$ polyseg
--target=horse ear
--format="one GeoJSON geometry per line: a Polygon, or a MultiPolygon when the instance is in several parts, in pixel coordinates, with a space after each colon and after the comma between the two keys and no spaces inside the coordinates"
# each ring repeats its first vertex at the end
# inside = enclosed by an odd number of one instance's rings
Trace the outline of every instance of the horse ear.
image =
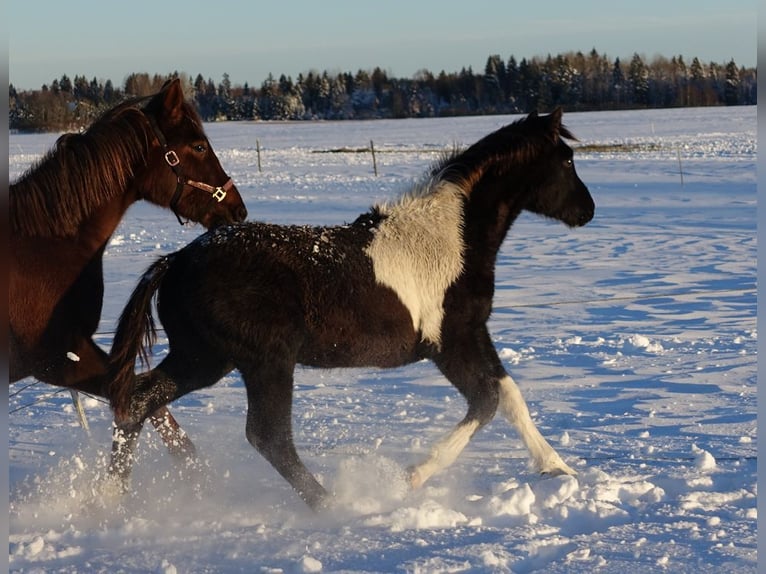
{"type": "Polygon", "coordinates": [[[180,122],[184,114],[183,110],[184,96],[181,84],[180,79],[176,78],[165,84],[161,92],[163,100],[163,110],[165,115],[172,125],[180,122]]]}
{"type": "Polygon", "coordinates": [[[563,115],[563,108],[559,105],[549,116],[552,122],[559,125],[561,124],[561,120],[563,115]]]}
{"type": "Polygon", "coordinates": [[[548,127],[551,135],[554,141],[557,141],[559,138],[562,126],[563,107],[559,106],[547,116],[548,123],[548,127]]]}

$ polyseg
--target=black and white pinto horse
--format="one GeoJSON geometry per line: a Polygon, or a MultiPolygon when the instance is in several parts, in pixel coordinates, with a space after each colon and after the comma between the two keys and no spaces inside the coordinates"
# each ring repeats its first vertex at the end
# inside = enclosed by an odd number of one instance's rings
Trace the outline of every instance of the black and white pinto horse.
{"type": "Polygon", "coordinates": [[[430,456],[409,470],[410,487],[416,488],[455,460],[474,434],[494,417],[498,407],[520,434],[540,474],[576,474],[537,430],[519,389],[500,361],[486,325],[492,309],[496,256],[512,223],[523,210],[559,220],[571,227],[586,225],[594,216],[594,202],[575,170],[572,150],[563,139],[576,139],[562,124],[560,108],[547,116],[533,114],[493,132],[468,148],[445,157],[420,184],[396,202],[376,206],[350,224],[333,227],[280,226],[257,222],[231,225],[212,230],[179,251],[159,259],[146,271],[121,316],[111,353],[112,378],[110,396],[115,415],[115,431],[110,472],[127,489],[137,436],[146,418],[157,409],[194,390],[213,385],[234,368],[242,374],[248,398],[246,437],[314,510],[328,503],[328,493],[306,468],[295,450],[290,424],[295,364],[324,368],[375,366],[389,368],[429,358],[463,395],[469,408],[463,420],[430,451],[430,456]],[[136,356],[145,360],[154,335],[151,299],[157,293],[158,313],[169,340],[169,353],[154,369],[135,377],[136,356]]]}

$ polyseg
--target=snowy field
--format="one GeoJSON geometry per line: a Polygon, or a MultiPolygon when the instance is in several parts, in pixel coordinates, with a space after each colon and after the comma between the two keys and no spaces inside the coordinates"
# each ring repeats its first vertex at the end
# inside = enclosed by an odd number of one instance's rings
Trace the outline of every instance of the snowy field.
{"type": "MultiPolygon", "coordinates": [[[[520,440],[500,416],[478,434],[454,465],[420,490],[408,493],[401,473],[464,416],[464,401],[427,361],[396,370],[300,370],[296,373],[295,434],[298,448],[308,466],[337,497],[334,509],[315,516],[247,442],[244,435],[246,401],[240,377],[233,372],[216,386],[185,397],[171,408],[200,450],[208,468],[201,479],[173,466],[153,430],[143,433],[131,492],[114,507],[95,496],[110,446],[110,412],[102,402],[85,398],[91,437],[79,428],[66,392],[53,394],[54,387],[13,385],[9,398],[10,520],[9,559],[11,572],[246,573],[344,572],[755,573],[757,554],[756,107],[730,108],[565,114],[564,121],[581,140],[576,167],[596,201],[596,216],[589,225],[576,231],[525,213],[512,228],[501,252],[491,332],[501,358],[520,386],[540,429],[579,476],[542,479],[530,471],[520,440]]],[[[478,118],[294,124],[235,123],[207,125],[207,132],[222,162],[244,196],[251,218],[284,223],[331,224],[351,221],[374,202],[399,196],[452,143],[469,144],[514,118],[478,118]],[[374,177],[370,153],[317,153],[366,146],[374,139],[379,175],[374,177]],[[258,170],[256,139],[260,142],[262,172],[258,170]]],[[[203,231],[200,227],[180,228],[172,213],[142,203],[133,207],[109,244],[105,258],[107,291],[98,342],[108,349],[115,320],[138,276],[158,255],[178,249],[203,231]]],[[[55,135],[12,135],[8,165],[12,181],[53,142],[55,135]]],[[[167,351],[162,339],[154,352],[167,351]]]]}

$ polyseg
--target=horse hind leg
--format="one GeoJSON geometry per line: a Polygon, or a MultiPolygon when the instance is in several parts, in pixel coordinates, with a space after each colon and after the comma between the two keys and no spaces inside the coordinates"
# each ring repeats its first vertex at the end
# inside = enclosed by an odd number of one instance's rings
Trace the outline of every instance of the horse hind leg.
{"type": "MultiPolygon", "coordinates": [[[[108,356],[92,339],[81,339],[66,355],[64,360],[54,376],[46,378],[45,382],[71,388],[73,401],[81,426],[87,430],[87,420],[76,392],[81,392],[103,397],[103,382],[106,375],[108,356]]],[[[171,455],[180,460],[188,459],[196,454],[195,446],[167,408],[162,406],[150,416],[150,421],[160,436],[171,455]]]]}
{"type": "Polygon", "coordinates": [[[248,405],[246,428],[246,437],[251,444],[288,482],[313,511],[320,510],[327,504],[328,494],[324,488],[308,470],[298,455],[293,441],[292,426],[293,365],[275,366],[273,360],[271,365],[266,368],[238,366],[247,387],[248,405]]]}
{"type": "MultiPolygon", "coordinates": [[[[162,436],[163,432],[167,432],[169,437],[175,437],[175,431],[183,432],[166,409],[167,404],[197,389],[213,385],[232,369],[231,365],[214,358],[210,355],[203,361],[184,358],[171,352],[156,368],[137,377],[136,390],[131,398],[130,412],[126,418],[121,420],[115,419],[109,475],[118,478],[123,490],[127,489],[134,460],[137,440],[147,417],[151,420],[162,436]]],[[[186,440],[174,445],[176,454],[187,462],[187,466],[196,466],[196,451],[190,441],[186,440]]]]}
{"type": "Polygon", "coordinates": [[[156,409],[148,409],[144,406],[153,399],[147,395],[153,394],[151,388],[152,382],[159,379],[159,367],[149,372],[138,375],[136,385],[137,391],[131,398],[130,415],[125,419],[115,418],[113,432],[111,457],[108,469],[108,479],[117,483],[120,492],[128,491],[137,442],[145,420],[151,412],[156,412],[165,405],[159,404],[156,409]]]}
{"type": "Polygon", "coordinates": [[[143,422],[123,422],[121,423],[116,423],[113,432],[112,448],[110,462],[108,467],[107,476],[108,480],[116,484],[119,491],[124,493],[128,490],[137,441],[143,425],[143,422]]]}

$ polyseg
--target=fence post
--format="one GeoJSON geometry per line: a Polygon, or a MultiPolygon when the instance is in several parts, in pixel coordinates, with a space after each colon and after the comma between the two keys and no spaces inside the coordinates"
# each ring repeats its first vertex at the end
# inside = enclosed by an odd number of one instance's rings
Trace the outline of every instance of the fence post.
{"type": "Polygon", "coordinates": [[[372,156],[374,172],[374,174],[377,178],[378,173],[377,170],[376,158],[373,140],[371,138],[370,143],[370,148],[372,156]]]}
{"type": "Polygon", "coordinates": [[[260,144],[259,139],[256,139],[257,160],[258,166],[258,170],[259,174],[262,170],[261,169],[261,161],[260,144]]]}

